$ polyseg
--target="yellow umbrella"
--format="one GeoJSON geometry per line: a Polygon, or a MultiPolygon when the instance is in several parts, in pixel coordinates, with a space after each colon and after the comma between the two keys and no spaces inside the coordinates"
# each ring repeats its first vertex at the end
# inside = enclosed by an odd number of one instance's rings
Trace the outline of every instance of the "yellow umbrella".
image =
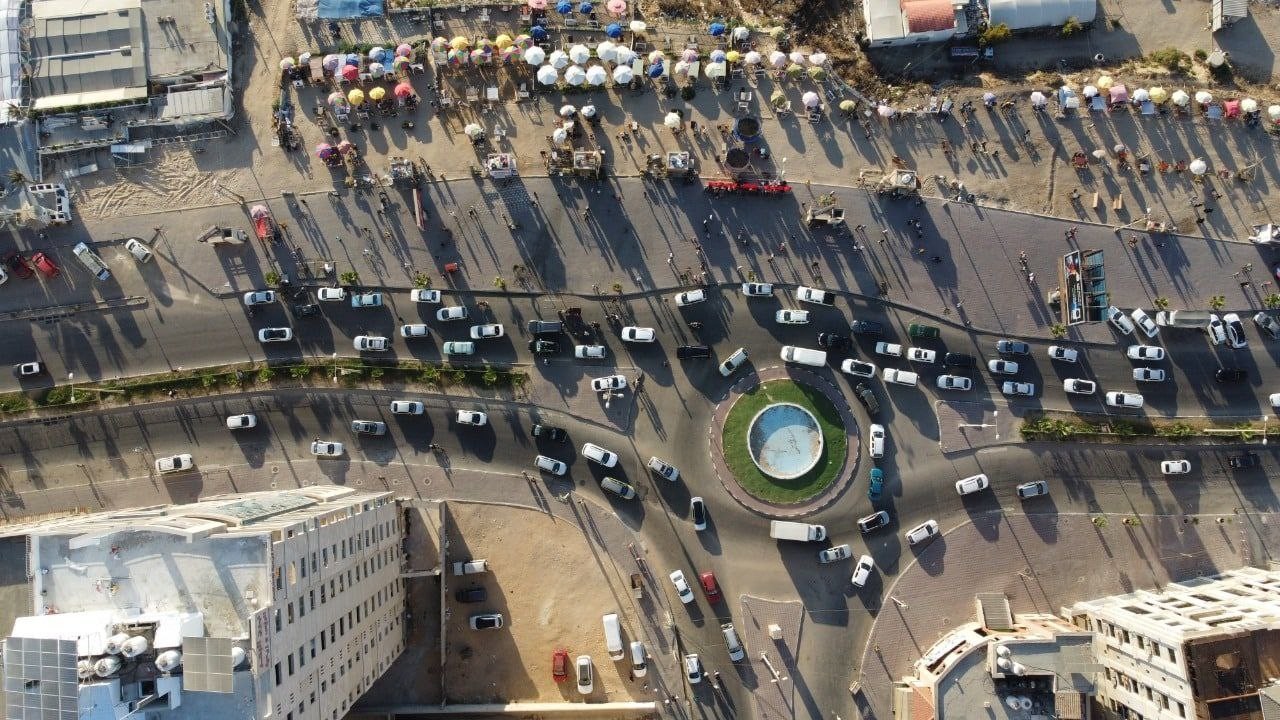
{"type": "Polygon", "coordinates": [[[495,44],[500,50],[508,47],[513,44],[512,38],[508,34],[504,33],[497,36],[495,40],[495,44]]]}
{"type": "Polygon", "coordinates": [[[1149,93],[1150,99],[1157,104],[1165,102],[1169,96],[1167,91],[1162,87],[1159,86],[1150,88],[1149,93]]]}
{"type": "Polygon", "coordinates": [[[381,86],[376,86],[369,93],[369,98],[375,101],[381,101],[385,96],[386,92],[385,88],[381,86]]]}
{"type": "Polygon", "coordinates": [[[1108,75],[1103,75],[1098,78],[1096,85],[1100,90],[1105,91],[1109,90],[1114,85],[1114,81],[1112,77],[1108,75]]]}
{"type": "Polygon", "coordinates": [[[361,105],[364,101],[365,97],[363,91],[357,88],[350,91],[347,97],[351,105],[361,105]]]}
{"type": "Polygon", "coordinates": [[[466,37],[460,36],[455,36],[450,43],[450,47],[456,50],[464,49],[469,47],[471,43],[466,37]]]}
{"type": "Polygon", "coordinates": [[[731,50],[726,53],[726,60],[730,63],[738,63],[741,59],[741,54],[736,50],[731,50]]]}

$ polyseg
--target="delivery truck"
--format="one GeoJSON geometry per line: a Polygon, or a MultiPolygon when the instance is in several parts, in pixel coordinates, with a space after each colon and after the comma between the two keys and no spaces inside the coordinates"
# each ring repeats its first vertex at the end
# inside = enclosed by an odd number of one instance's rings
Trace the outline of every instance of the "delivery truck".
{"type": "Polygon", "coordinates": [[[824,541],[827,536],[825,526],[796,522],[771,520],[770,531],[770,537],[780,540],[805,541],[824,541]]]}

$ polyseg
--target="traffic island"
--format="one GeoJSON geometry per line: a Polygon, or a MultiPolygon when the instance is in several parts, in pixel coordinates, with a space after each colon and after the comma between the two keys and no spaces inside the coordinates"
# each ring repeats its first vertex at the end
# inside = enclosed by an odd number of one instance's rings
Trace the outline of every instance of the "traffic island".
{"type": "Polygon", "coordinates": [[[836,385],[814,373],[785,367],[767,368],[739,382],[717,407],[710,437],[712,458],[723,485],[737,501],[752,510],[772,517],[791,517],[812,513],[832,502],[853,479],[845,470],[851,453],[856,455],[859,440],[856,422],[836,385]]]}

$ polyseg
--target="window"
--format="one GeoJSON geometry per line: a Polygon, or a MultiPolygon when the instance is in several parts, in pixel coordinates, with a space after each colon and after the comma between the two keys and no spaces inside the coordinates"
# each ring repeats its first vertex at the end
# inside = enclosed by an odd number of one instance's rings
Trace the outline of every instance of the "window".
{"type": "Polygon", "coordinates": [[[300,702],[298,707],[298,711],[299,715],[303,715],[305,712],[305,704],[301,702],[300,702]]]}
{"type": "Polygon", "coordinates": [[[275,586],[276,590],[283,590],[283,575],[281,567],[276,567],[274,571],[275,575],[275,586]]]}
{"type": "Polygon", "coordinates": [[[305,617],[306,611],[306,598],[299,599],[298,605],[299,617],[305,617]]]}
{"type": "Polygon", "coordinates": [[[326,636],[323,630],[319,636],[320,642],[320,647],[321,651],[327,650],[327,645],[326,636]]]}
{"type": "Polygon", "coordinates": [[[322,548],[321,555],[323,567],[328,567],[329,563],[329,548],[322,548]]]}
{"type": "Polygon", "coordinates": [[[316,639],[312,638],[310,642],[310,656],[313,660],[316,656],[317,651],[316,646],[316,639]]]}
{"type": "Polygon", "coordinates": [[[320,587],[320,601],[322,605],[326,603],[326,587],[322,584],[320,587]]]}
{"type": "Polygon", "coordinates": [[[287,620],[288,624],[292,624],[294,621],[294,604],[291,602],[289,602],[286,607],[287,611],[287,620]]]}
{"type": "Polygon", "coordinates": [[[1169,646],[1167,649],[1168,658],[1170,662],[1176,662],[1175,649],[1169,646]]]}
{"type": "Polygon", "coordinates": [[[297,652],[298,659],[299,663],[299,667],[305,667],[306,661],[306,657],[305,650],[304,646],[300,645],[297,652]]]}
{"type": "Polygon", "coordinates": [[[276,662],[274,666],[274,675],[275,685],[278,686],[282,683],[282,668],[280,662],[276,662]]]}
{"type": "Polygon", "coordinates": [[[289,677],[293,675],[295,670],[294,661],[294,657],[292,653],[290,653],[287,658],[287,665],[289,677]]]}
{"type": "Polygon", "coordinates": [[[282,620],[283,618],[281,609],[277,607],[274,612],[275,630],[276,632],[280,632],[282,629],[282,620]]]}
{"type": "Polygon", "coordinates": [[[314,611],[315,605],[315,590],[311,589],[308,594],[310,609],[314,611]]]}

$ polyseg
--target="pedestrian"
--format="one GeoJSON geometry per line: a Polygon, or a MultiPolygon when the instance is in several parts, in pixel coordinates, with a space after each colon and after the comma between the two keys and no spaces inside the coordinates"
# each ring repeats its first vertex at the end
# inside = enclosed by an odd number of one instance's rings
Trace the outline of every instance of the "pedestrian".
{"type": "Polygon", "coordinates": [[[984,153],[988,152],[987,151],[987,142],[985,139],[980,141],[981,151],[984,153]]]}
{"type": "Polygon", "coordinates": [[[993,159],[998,159],[998,157],[1000,153],[1000,149],[998,148],[991,152],[991,155],[993,159]]]}
{"type": "Polygon", "coordinates": [[[858,231],[865,231],[866,229],[866,225],[864,224],[859,224],[855,226],[855,230],[858,231]]]}
{"type": "Polygon", "coordinates": [[[674,254],[673,252],[669,252],[668,257],[668,263],[670,264],[674,264],[673,259],[674,261],[674,254]]]}
{"type": "Polygon", "coordinates": [[[883,244],[887,242],[889,230],[886,228],[882,228],[882,232],[883,236],[880,240],[880,243],[883,244]]]}
{"type": "Polygon", "coordinates": [[[709,220],[704,219],[702,222],[705,231],[709,226],[709,220]]]}
{"type": "Polygon", "coordinates": [[[771,263],[775,261],[775,254],[771,252],[767,261],[771,263]]]}
{"type": "Polygon", "coordinates": [[[941,264],[942,262],[942,258],[938,255],[934,255],[932,258],[932,262],[935,264],[941,264]]]}
{"type": "Polygon", "coordinates": [[[1035,274],[1036,273],[1032,272],[1028,274],[1028,281],[1031,285],[1035,283],[1035,274]]]}
{"type": "Polygon", "coordinates": [[[1214,212],[1214,208],[1209,207],[1205,207],[1203,211],[1207,214],[1214,212]]]}
{"type": "Polygon", "coordinates": [[[1024,132],[1023,138],[1024,142],[1025,142],[1029,140],[1031,135],[1031,130],[1027,128],[1024,132]]]}

